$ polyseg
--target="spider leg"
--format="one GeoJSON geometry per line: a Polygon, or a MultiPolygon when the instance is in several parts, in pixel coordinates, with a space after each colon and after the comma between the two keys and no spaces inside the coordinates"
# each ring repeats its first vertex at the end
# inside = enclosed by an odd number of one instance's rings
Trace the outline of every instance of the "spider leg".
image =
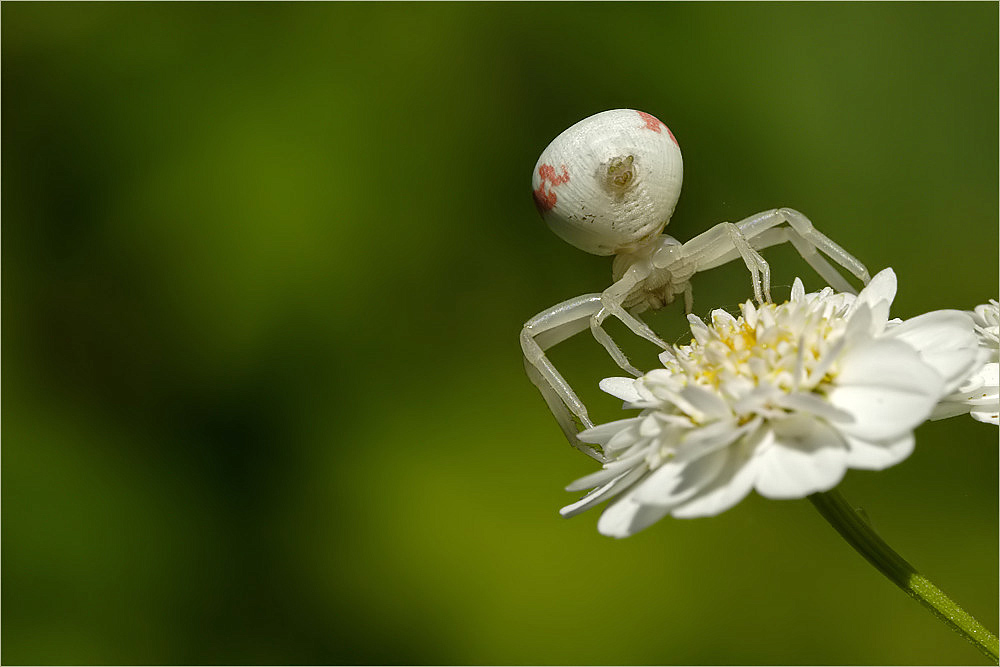
{"type": "Polygon", "coordinates": [[[526,374],[539,391],[567,440],[571,445],[595,459],[603,461],[596,451],[582,444],[577,437],[580,430],[572,415],[556,391],[543,377],[537,368],[525,359],[524,364],[526,374]]]}
{"type": "Polygon", "coordinates": [[[870,282],[869,272],[863,264],[831,239],[816,229],[810,220],[803,214],[793,209],[783,208],[777,212],[786,218],[789,224],[802,238],[805,242],[812,246],[814,250],[819,250],[827,255],[841,266],[849,271],[864,284],[870,282]]]}
{"type": "Polygon", "coordinates": [[[755,297],[759,303],[770,302],[770,270],[769,265],[757,251],[750,244],[738,225],[731,223],[724,223],[726,231],[729,235],[732,242],[751,274],[755,297]]]}
{"type": "MultiPolygon", "coordinates": [[[[839,291],[854,293],[855,289],[846,280],[817,250],[814,246],[805,241],[795,230],[789,227],[776,227],[764,231],[750,240],[751,245],[757,250],[761,250],[776,245],[787,242],[791,243],[803,258],[830,286],[839,291]]],[[[706,270],[729,262],[739,257],[739,253],[734,249],[719,257],[709,265],[700,266],[700,270],[706,270]]]]}
{"type": "Polygon", "coordinates": [[[527,374],[539,390],[567,439],[572,445],[596,459],[603,460],[593,449],[580,442],[576,436],[581,427],[590,428],[593,424],[583,403],[545,354],[545,350],[582,331],[589,326],[595,338],[622,369],[637,377],[643,374],[630,364],[626,356],[602,326],[603,321],[610,315],[617,317],[634,333],[665,349],[670,346],[653,332],[651,328],[636,315],[626,311],[622,305],[635,288],[648,273],[647,269],[630,270],[625,276],[603,293],[583,295],[556,305],[532,318],[524,325],[520,338],[527,374]]]}
{"type": "Polygon", "coordinates": [[[595,316],[591,318],[590,323],[591,332],[594,337],[605,349],[620,368],[635,377],[639,377],[643,374],[631,364],[624,353],[611,337],[604,329],[601,324],[606,315],[603,315],[606,311],[601,310],[602,317],[595,316]]]}
{"type": "Polygon", "coordinates": [[[576,437],[580,429],[577,422],[585,429],[594,425],[589,417],[586,407],[545,354],[545,350],[586,329],[591,316],[602,308],[601,294],[587,294],[558,304],[540,313],[526,322],[520,335],[520,339],[526,371],[530,379],[539,390],[570,444],[593,458],[603,462],[603,457],[576,437]]]}
{"type": "Polygon", "coordinates": [[[636,377],[640,377],[642,373],[632,366],[620,348],[603,328],[603,323],[611,314],[617,318],[636,335],[649,341],[665,350],[670,346],[653,332],[651,328],[636,315],[627,311],[624,306],[627,299],[634,294],[637,287],[649,274],[649,265],[632,265],[622,278],[621,278],[600,295],[602,306],[590,319],[590,326],[592,334],[621,368],[636,377]]]}
{"type": "Polygon", "coordinates": [[[622,369],[639,378],[643,374],[632,366],[624,353],[602,326],[608,316],[613,315],[621,321],[635,334],[649,341],[663,349],[668,349],[669,345],[654,333],[651,328],[634,313],[630,313],[620,306],[613,306],[603,308],[592,316],[590,324],[592,334],[622,369]]]}
{"type": "MultiPolygon", "coordinates": [[[[863,264],[830,239],[817,230],[804,215],[791,209],[784,208],[765,211],[749,217],[735,224],[741,235],[753,249],[760,249],[785,242],[790,242],[808,264],[836,290],[857,292],[820,253],[821,251],[866,284],[870,279],[868,271],[863,264]],[[786,222],[789,227],[778,227],[786,222]]],[[[682,245],[686,260],[692,263],[694,272],[713,268],[741,256],[750,268],[745,250],[739,247],[737,237],[730,231],[732,223],[721,223],[682,245]],[[724,232],[730,235],[729,240],[722,236],[724,232]]],[[[751,267],[755,294],[758,298],[758,277],[751,267]]]]}
{"type": "Polygon", "coordinates": [[[701,271],[718,266],[734,259],[740,257],[750,272],[755,299],[760,303],[770,300],[770,269],[768,264],[750,242],[740,223],[722,222],[690,240],[682,246],[685,259],[693,263],[693,272],[701,271]]]}
{"type": "Polygon", "coordinates": [[[834,289],[841,292],[856,293],[855,289],[818,251],[816,246],[806,240],[792,227],[778,227],[766,231],[756,238],[762,239],[763,247],[774,245],[784,242],[790,242],[804,260],[834,289]]]}
{"type": "Polygon", "coordinates": [[[789,208],[781,208],[763,212],[747,218],[737,224],[748,238],[753,238],[770,229],[786,223],[796,234],[790,234],[787,239],[813,268],[826,279],[824,273],[817,268],[817,264],[832,268],[818,252],[823,252],[866,285],[870,280],[870,275],[864,264],[814,227],[810,220],[804,214],[789,208]],[[817,257],[820,261],[810,260],[817,257]],[[805,250],[808,245],[811,249],[805,250]]]}

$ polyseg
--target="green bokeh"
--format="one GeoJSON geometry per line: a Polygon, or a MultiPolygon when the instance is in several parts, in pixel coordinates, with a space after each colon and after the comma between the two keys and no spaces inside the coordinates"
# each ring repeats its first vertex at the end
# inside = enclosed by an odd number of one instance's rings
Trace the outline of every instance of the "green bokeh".
{"type": "MultiPolygon", "coordinates": [[[[517,337],[522,321],[560,300],[609,285],[609,261],[576,251],[546,230],[531,206],[529,172],[545,143],[570,124],[605,108],[636,107],[665,119],[684,148],[686,184],[669,232],[684,240],[716,223],[780,205],[795,206],[874,270],[892,265],[901,283],[893,313],[904,318],[934,308],[969,308],[998,294],[998,9],[996,4],[34,4],[2,6],[3,425],[3,658],[4,663],[192,663],[969,664],[982,658],[852,552],[805,501],[770,502],[754,496],[714,519],[664,521],[633,538],[615,542],[595,532],[596,512],[562,521],[556,510],[574,498],[561,488],[594,466],[569,448],[522,369],[517,337]]],[[[884,537],[991,629],[998,625],[997,431],[965,417],[922,426],[915,454],[888,472],[850,472],[840,488],[867,511],[884,537]]],[[[617,402],[598,395],[596,380],[617,371],[594,341],[581,335],[552,354],[602,419],[618,418],[617,402]]],[[[736,303],[750,296],[746,270],[734,264],[696,277],[695,311],[736,303]]],[[[812,289],[821,283],[790,250],[770,250],[777,299],[800,273],[812,289]]],[[[685,334],[680,308],[651,318],[668,340],[685,334]]],[[[652,350],[629,344],[641,366],[653,363],[652,350]]]]}

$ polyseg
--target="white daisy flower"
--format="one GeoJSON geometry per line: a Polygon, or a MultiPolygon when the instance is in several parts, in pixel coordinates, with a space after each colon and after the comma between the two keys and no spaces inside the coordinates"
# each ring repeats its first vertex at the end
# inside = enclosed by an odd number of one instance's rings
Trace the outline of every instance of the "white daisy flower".
{"type": "Polygon", "coordinates": [[[896,292],[896,275],[887,268],[856,296],[827,289],[807,295],[800,280],[795,281],[789,301],[780,305],[744,303],[738,319],[720,309],[712,312],[710,325],[689,315],[693,341],[660,354],[663,367],[638,378],[608,378],[601,382],[601,389],[625,401],[625,408],[643,410],[638,416],[593,427],[579,434],[582,441],[600,445],[606,460],[603,469],[573,482],[566,490],[592,489],[585,497],[560,511],[570,517],[610,498],[616,498],[599,518],[600,533],[625,538],[669,514],[678,518],[712,516],[731,508],[753,490],[770,499],[799,498],[835,487],[848,468],[882,469],[903,461],[914,449],[913,429],[928,418],[937,402],[963,384],[977,359],[977,340],[971,316],[960,311],[933,311],[887,328],[889,309],[896,292]]]}
{"type": "Polygon", "coordinates": [[[935,409],[931,419],[939,419],[967,413],[978,421],[1000,425],[1000,302],[990,299],[990,303],[977,306],[971,313],[979,343],[980,357],[974,371],[957,391],[945,397],[935,409]]]}

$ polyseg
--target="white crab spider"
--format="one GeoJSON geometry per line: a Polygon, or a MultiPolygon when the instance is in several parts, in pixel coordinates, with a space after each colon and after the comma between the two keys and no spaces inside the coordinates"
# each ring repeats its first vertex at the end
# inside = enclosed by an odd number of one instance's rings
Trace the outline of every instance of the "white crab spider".
{"type": "Polygon", "coordinates": [[[691,276],[741,257],[750,272],[754,294],[758,302],[770,301],[770,270],[758,250],[788,241],[822,278],[839,291],[856,291],[820,253],[824,253],[867,285],[870,276],[864,265],[815,228],[805,216],[789,208],[767,210],[734,223],[723,222],[683,244],[661,232],[670,219],[681,191],[682,161],[679,145],[667,126],[650,114],[625,108],[598,113],[571,126],[550,143],[537,162],[532,182],[536,205],[549,227],[560,237],[581,250],[598,255],[614,255],[612,270],[614,283],[602,293],[585,294],[553,306],[525,322],[520,338],[528,375],[540,391],[568,440],[582,451],[600,460],[600,455],[578,441],[574,416],[585,429],[594,426],[583,403],[546,356],[545,350],[588,327],[622,369],[636,376],[640,375],[601,325],[608,316],[616,316],[634,333],[665,349],[669,347],[637,315],[645,310],[661,308],[683,293],[687,313],[692,309],[691,276]]]}

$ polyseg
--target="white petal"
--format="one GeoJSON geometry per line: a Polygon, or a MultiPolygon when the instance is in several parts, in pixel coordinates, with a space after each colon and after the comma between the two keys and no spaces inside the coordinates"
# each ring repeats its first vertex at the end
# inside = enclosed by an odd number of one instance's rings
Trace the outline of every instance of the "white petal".
{"type": "Polygon", "coordinates": [[[876,326],[873,324],[874,320],[874,316],[871,306],[866,303],[860,303],[853,311],[848,320],[846,328],[843,335],[844,340],[853,345],[871,338],[877,335],[876,326]]]}
{"type": "Polygon", "coordinates": [[[881,470],[897,464],[907,458],[913,452],[915,439],[912,433],[907,433],[896,439],[881,441],[870,441],[845,435],[848,447],[846,462],[848,467],[856,469],[873,470],[881,470]]]}
{"type": "Polygon", "coordinates": [[[601,515],[598,521],[598,531],[602,534],[612,537],[622,538],[630,535],[628,528],[630,522],[641,506],[627,495],[620,498],[608,506],[601,515]]]}
{"type": "Polygon", "coordinates": [[[606,457],[612,457],[639,441],[638,430],[634,427],[628,427],[620,431],[607,440],[606,444],[602,445],[606,457]]]}
{"type": "Polygon", "coordinates": [[[621,399],[626,402],[633,403],[643,400],[636,388],[634,378],[620,377],[610,377],[602,380],[599,384],[600,389],[609,394],[621,399]]]}
{"type": "Polygon", "coordinates": [[[680,439],[675,452],[675,461],[688,461],[696,459],[729,445],[750,431],[758,427],[761,419],[757,418],[739,427],[735,419],[712,422],[704,426],[690,430],[680,439]]]}
{"type": "Polygon", "coordinates": [[[853,387],[838,388],[831,396],[831,400],[839,407],[851,413],[854,418],[852,423],[838,424],[839,431],[867,439],[879,440],[895,438],[910,432],[919,424],[929,418],[936,403],[934,394],[920,394],[918,386],[916,392],[896,388],[880,387],[853,387]]]}
{"type": "Polygon", "coordinates": [[[654,413],[647,416],[640,422],[639,429],[639,436],[650,438],[660,435],[661,431],[661,425],[654,413]]]}
{"type": "Polygon", "coordinates": [[[774,402],[781,407],[808,413],[822,417],[831,422],[846,422],[852,419],[851,414],[832,405],[827,399],[816,393],[800,392],[785,394],[780,393],[775,396],[774,402]]]}
{"type": "Polygon", "coordinates": [[[694,460],[678,462],[668,462],[656,470],[639,485],[635,489],[634,496],[639,503],[664,507],[668,509],[688,500],[709,484],[716,479],[729,459],[727,452],[723,450],[711,453],[694,460]]]}
{"type": "MultiPolygon", "coordinates": [[[[757,318],[757,311],[752,301],[749,300],[740,306],[744,320],[748,326],[752,329],[756,328],[757,318]]],[[[793,296],[795,291],[793,287],[793,296]]]]}
{"type": "Polygon", "coordinates": [[[687,385],[681,390],[680,395],[688,404],[710,419],[718,419],[726,417],[730,415],[729,409],[725,401],[717,395],[707,389],[694,385],[687,385]]]}
{"type": "Polygon", "coordinates": [[[595,444],[604,444],[618,433],[623,430],[637,424],[641,421],[641,417],[632,418],[614,421],[592,427],[583,431],[578,434],[578,438],[583,442],[595,444]]]}
{"type": "Polygon", "coordinates": [[[722,328],[735,327],[737,322],[737,320],[728,312],[722,309],[714,309],[711,314],[712,326],[717,330],[722,328]]]}
{"type": "Polygon", "coordinates": [[[804,300],[805,293],[804,290],[804,286],[800,278],[796,277],[793,282],[790,298],[791,301],[800,301],[804,300]]]}
{"type": "Polygon", "coordinates": [[[687,317],[692,334],[695,340],[702,344],[704,344],[712,339],[712,335],[706,324],[699,318],[693,314],[688,314],[687,317]]]}
{"type": "Polygon", "coordinates": [[[750,390],[735,402],[732,409],[735,414],[744,414],[757,411],[781,393],[781,389],[771,384],[763,383],[750,390]]]}
{"type": "Polygon", "coordinates": [[[631,536],[658,521],[669,513],[669,508],[664,508],[647,505],[641,505],[638,510],[634,514],[628,525],[627,534],[620,537],[631,536]]]}
{"type": "Polygon", "coordinates": [[[645,466],[639,466],[612,480],[603,486],[595,489],[576,502],[561,508],[560,513],[565,519],[585,511],[605,500],[614,496],[624,491],[644,474],[648,471],[645,466]]]}
{"type": "Polygon", "coordinates": [[[564,517],[572,516],[581,512],[609,496],[609,493],[616,483],[628,473],[623,473],[600,486],[594,489],[577,501],[560,509],[560,514],[564,517]]]}
{"type": "Polygon", "coordinates": [[[973,409],[969,414],[976,420],[982,422],[1000,426],[1000,405],[993,405],[991,410],[986,410],[979,408],[973,409]]]}
{"type": "Polygon", "coordinates": [[[1000,393],[994,388],[968,400],[968,404],[975,410],[979,411],[988,410],[995,410],[996,406],[1000,405],[1000,393]]]}
{"type": "Polygon", "coordinates": [[[850,413],[854,418],[853,422],[837,424],[838,430],[867,440],[884,440],[898,438],[925,420],[941,396],[943,384],[941,376],[921,360],[913,348],[903,342],[891,339],[880,339],[845,353],[835,386],[827,397],[834,406],[850,413]]]}
{"type": "Polygon", "coordinates": [[[676,357],[670,349],[668,349],[661,352],[658,356],[659,361],[665,366],[669,363],[676,362],[676,357]]]}
{"type": "Polygon", "coordinates": [[[983,386],[987,386],[995,388],[1000,384],[1000,363],[992,362],[994,363],[987,363],[977,374],[983,386]]]}
{"type": "Polygon", "coordinates": [[[869,304],[874,314],[881,314],[883,308],[880,304],[884,303],[885,315],[881,321],[883,327],[887,318],[888,309],[894,299],[897,289],[897,281],[894,271],[890,268],[886,268],[874,276],[869,283],[861,290],[852,306],[852,310],[857,308],[862,304],[869,304]]]}
{"type": "Polygon", "coordinates": [[[671,515],[677,518],[692,518],[716,515],[732,507],[744,498],[751,491],[756,473],[753,451],[756,445],[765,445],[768,438],[772,437],[769,429],[761,428],[758,432],[759,436],[748,438],[737,445],[721,450],[727,457],[723,468],[714,480],[690,500],[670,510],[671,515]]]}
{"type": "Polygon", "coordinates": [[[654,369],[645,374],[639,381],[640,386],[644,386],[648,390],[652,392],[654,388],[664,385],[671,387],[679,386],[673,372],[664,368],[662,369],[654,369]]]}
{"type": "Polygon", "coordinates": [[[970,404],[964,401],[947,399],[935,406],[928,418],[929,421],[935,421],[969,413],[972,408],[970,404]]]}
{"type": "MultiPolygon", "coordinates": [[[[649,441],[642,440],[636,443],[617,458],[604,464],[605,469],[622,472],[635,466],[645,459],[649,450],[649,441]]],[[[586,487],[577,487],[581,489],[586,487]]]]}
{"type": "Polygon", "coordinates": [[[604,535],[617,538],[627,537],[648,526],[666,515],[669,510],[642,505],[629,495],[627,495],[611,504],[602,514],[598,522],[598,531],[604,535]]]}
{"type": "Polygon", "coordinates": [[[601,469],[577,479],[566,486],[564,490],[571,492],[594,488],[613,480],[627,473],[631,466],[625,467],[614,467],[610,468],[606,466],[601,469]]]}
{"type": "MultiPolygon", "coordinates": [[[[982,398],[995,397],[1000,389],[1000,364],[994,363],[985,363],[977,370],[969,375],[960,387],[954,392],[945,397],[945,401],[951,400],[970,401],[982,398]]],[[[977,360],[977,364],[982,362],[977,360]]]]}
{"type": "Polygon", "coordinates": [[[644,377],[636,380],[633,385],[640,397],[640,401],[638,403],[648,404],[652,403],[657,405],[661,402],[647,385],[646,378],[644,377]]]}
{"type": "Polygon", "coordinates": [[[931,312],[912,318],[889,330],[886,336],[901,340],[915,348],[922,359],[938,372],[945,380],[945,392],[953,391],[961,385],[978,356],[978,341],[974,328],[972,318],[964,312],[955,310],[942,310],[931,312]]]}
{"type": "Polygon", "coordinates": [[[773,422],[775,439],[771,446],[761,450],[757,457],[757,476],[754,487],[762,496],[774,499],[802,498],[813,493],[831,489],[841,480],[846,470],[845,462],[847,451],[844,441],[832,428],[821,421],[807,416],[798,416],[773,422]]]}
{"type": "Polygon", "coordinates": [[[810,372],[807,384],[808,387],[813,387],[821,381],[832,366],[839,361],[841,354],[845,348],[848,341],[847,336],[842,336],[831,348],[824,352],[818,363],[810,372]]]}

